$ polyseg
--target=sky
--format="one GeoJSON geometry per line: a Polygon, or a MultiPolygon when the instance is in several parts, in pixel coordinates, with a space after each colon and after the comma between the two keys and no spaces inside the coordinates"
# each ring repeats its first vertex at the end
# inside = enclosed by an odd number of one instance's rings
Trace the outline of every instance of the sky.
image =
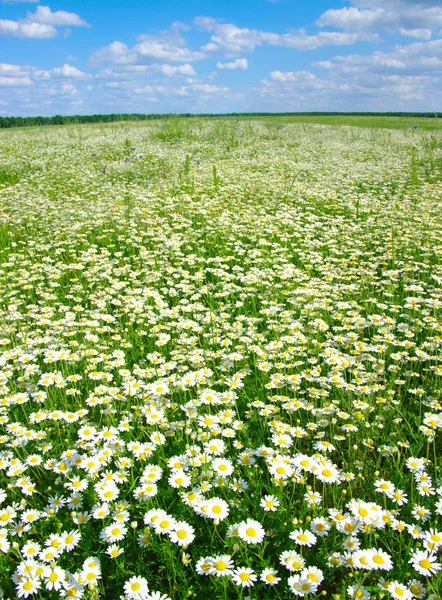
{"type": "Polygon", "coordinates": [[[185,0],[0,0],[0,115],[11,116],[111,113],[195,113],[321,111],[442,111],[442,0],[185,0]]]}

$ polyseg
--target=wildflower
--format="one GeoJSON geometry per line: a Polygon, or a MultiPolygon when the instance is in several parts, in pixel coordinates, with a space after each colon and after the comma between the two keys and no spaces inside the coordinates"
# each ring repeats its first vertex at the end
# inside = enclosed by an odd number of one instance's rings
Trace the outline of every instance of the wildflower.
{"type": "Polygon", "coordinates": [[[352,598],[354,598],[358,600],[368,600],[370,597],[370,593],[367,589],[362,586],[355,584],[356,585],[349,586],[347,589],[347,594],[352,598]]]}
{"type": "Polygon", "coordinates": [[[213,559],[210,557],[202,557],[197,561],[196,566],[196,570],[197,574],[201,576],[203,575],[208,576],[210,573],[211,568],[213,563],[213,559]]]}
{"type": "Polygon", "coordinates": [[[56,566],[49,568],[45,576],[46,581],[45,582],[46,589],[50,590],[54,589],[54,590],[58,591],[64,583],[66,576],[64,570],[59,567],[56,566]]]}
{"type": "Polygon", "coordinates": [[[34,578],[23,578],[17,583],[17,587],[16,589],[18,598],[26,598],[31,595],[36,593],[41,587],[41,580],[34,578]]]}
{"type": "Polygon", "coordinates": [[[288,580],[289,589],[296,595],[301,597],[305,596],[309,594],[316,593],[319,586],[308,579],[306,579],[299,575],[292,575],[288,580]]]}
{"type": "Polygon", "coordinates": [[[243,567],[235,569],[233,572],[232,579],[238,586],[244,588],[253,586],[257,579],[257,576],[252,569],[243,567]]]}
{"type": "Polygon", "coordinates": [[[307,530],[298,529],[290,533],[289,537],[297,543],[298,545],[303,546],[311,547],[316,544],[317,539],[314,534],[307,530]]]}
{"type": "Polygon", "coordinates": [[[127,597],[131,599],[138,600],[144,600],[147,598],[148,588],[147,581],[144,577],[140,577],[134,576],[127,581],[124,585],[124,592],[127,597]]]}
{"type": "Polygon", "coordinates": [[[172,542],[177,544],[182,547],[186,547],[193,541],[195,537],[194,532],[194,528],[190,526],[190,525],[183,521],[176,521],[171,531],[169,531],[169,536],[172,542]]]}
{"type": "Polygon", "coordinates": [[[274,496],[270,495],[265,495],[263,499],[260,500],[260,505],[263,510],[267,512],[275,512],[280,505],[280,503],[278,499],[274,496]]]}
{"type": "Polygon", "coordinates": [[[264,538],[265,534],[265,530],[260,523],[256,521],[248,518],[245,522],[241,522],[238,527],[238,536],[244,541],[249,544],[257,544],[262,542],[264,538]]]}
{"type": "Polygon", "coordinates": [[[392,597],[396,600],[411,600],[413,597],[413,595],[407,587],[396,580],[389,583],[387,588],[392,597]]]}
{"type": "Polygon", "coordinates": [[[229,555],[220,555],[215,557],[211,561],[211,565],[209,569],[209,574],[214,575],[218,577],[231,576],[233,573],[233,561],[229,555]]]}
{"type": "Polygon", "coordinates": [[[293,551],[284,551],[280,556],[280,564],[286,567],[290,571],[301,571],[305,566],[305,560],[300,555],[293,551]]]}
{"type": "Polygon", "coordinates": [[[421,575],[430,577],[441,569],[441,564],[437,562],[436,555],[428,551],[416,550],[412,555],[409,562],[417,572],[421,575]]]}
{"type": "Polygon", "coordinates": [[[267,568],[262,571],[260,575],[260,579],[264,584],[272,586],[276,585],[280,582],[281,578],[277,577],[278,573],[277,571],[271,568],[267,568]]]}

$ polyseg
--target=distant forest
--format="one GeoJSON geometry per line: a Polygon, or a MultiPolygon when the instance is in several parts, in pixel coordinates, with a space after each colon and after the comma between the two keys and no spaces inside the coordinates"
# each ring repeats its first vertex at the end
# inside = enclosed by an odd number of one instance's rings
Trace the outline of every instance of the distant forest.
{"type": "Polygon", "coordinates": [[[122,121],[140,121],[178,117],[187,118],[196,118],[200,117],[209,118],[246,117],[294,116],[372,116],[395,117],[437,118],[438,114],[423,112],[387,112],[383,113],[369,112],[292,112],[273,113],[257,112],[252,113],[192,114],[188,113],[182,114],[105,114],[83,115],[74,115],[70,116],[58,115],[51,117],[36,116],[32,117],[0,117],[0,128],[27,127],[54,125],[60,125],[84,123],[108,123],[122,121]]]}

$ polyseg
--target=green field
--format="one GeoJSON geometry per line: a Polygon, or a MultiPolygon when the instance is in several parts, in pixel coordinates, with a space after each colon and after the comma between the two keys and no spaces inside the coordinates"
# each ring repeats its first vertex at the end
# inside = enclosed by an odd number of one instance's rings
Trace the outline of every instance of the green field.
{"type": "Polygon", "coordinates": [[[0,130],[0,478],[0,597],[162,600],[184,598],[278,600],[293,598],[441,598],[442,498],[442,207],[442,139],[439,119],[333,116],[163,120],[0,130]]]}
{"type": "Polygon", "coordinates": [[[442,129],[442,118],[405,117],[393,116],[367,116],[363,115],[359,116],[337,114],[330,116],[313,115],[305,116],[289,116],[257,117],[265,122],[271,122],[275,121],[286,124],[293,123],[308,123],[328,125],[333,125],[376,128],[399,129],[411,129],[415,126],[426,131],[438,131],[442,129]]]}

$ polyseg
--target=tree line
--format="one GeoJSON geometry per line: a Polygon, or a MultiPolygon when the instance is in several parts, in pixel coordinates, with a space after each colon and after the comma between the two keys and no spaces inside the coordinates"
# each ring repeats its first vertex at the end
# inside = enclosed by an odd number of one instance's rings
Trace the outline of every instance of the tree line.
{"type": "Polygon", "coordinates": [[[256,112],[251,113],[193,114],[190,113],[176,114],[140,114],[136,113],[124,114],[65,115],[57,115],[50,117],[37,116],[23,117],[0,117],[0,129],[16,127],[29,127],[53,125],[60,125],[86,123],[108,123],[122,121],[139,121],[177,117],[188,118],[196,118],[201,117],[208,118],[247,117],[293,116],[368,116],[401,117],[426,118],[437,118],[437,113],[421,112],[338,112],[282,112],[278,113],[256,112]]]}

